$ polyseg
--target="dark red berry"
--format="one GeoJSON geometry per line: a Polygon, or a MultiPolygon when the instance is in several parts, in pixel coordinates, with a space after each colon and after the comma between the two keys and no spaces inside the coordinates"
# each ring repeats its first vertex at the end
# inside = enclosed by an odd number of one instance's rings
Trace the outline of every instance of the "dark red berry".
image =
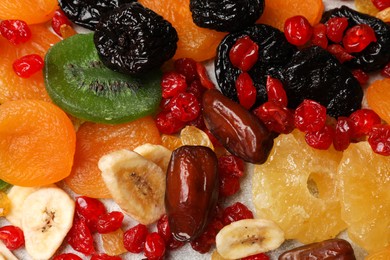
{"type": "Polygon", "coordinates": [[[351,137],[355,139],[362,137],[369,134],[373,125],[380,124],[381,120],[379,116],[373,110],[367,109],[361,109],[352,113],[349,117],[352,123],[351,127],[352,129],[352,135],[351,137]]]}
{"type": "Polygon", "coordinates": [[[282,133],[287,134],[291,132],[295,128],[294,123],[294,114],[290,110],[278,103],[268,101],[264,103],[259,107],[253,110],[253,112],[256,116],[262,120],[269,130],[278,133],[282,133]]]}
{"type": "Polygon", "coordinates": [[[155,122],[156,120],[156,125],[161,134],[173,134],[178,132],[185,126],[185,122],[179,120],[173,115],[171,111],[161,111],[156,117],[155,122]]]}
{"type": "Polygon", "coordinates": [[[229,52],[229,57],[230,61],[233,65],[234,66],[245,72],[250,70],[257,61],[258,59],[258,53],[259,47],[255,42],[251,40],[249,36],[245,36],[243,37],[238,39],[234,45],[232,47],[229,52]]]}
{"type": "Polygon", "coordinates": [[[356,69],[352,71],[353,76],[358,80],[361,85],[365,85],[368,81],[369,79],[369,75],[362,70],[360,69],[356,69]]]}
{"type": "Polygon", "coordinates": [[[253,82],[250,76],[247,72],[242,72],[238,77],[235,84],[236,86],[237,94],[239,101],[239,102],[244,108],[249,109],[253,106],[256,100],[256,98],[257,92],[253,82]]]}
{"type": "Polygon", "coordinates": [[[129,252],[134,253],[140,253],[144,250],[146,238],[148,234],[148,230],[146,226],[142,224],[139,224],[127,230],[124,234],[123,243],[124,241],[124,246],[129,252]]]}
{"type": "Polygon", "coordinates": [[[177,72],[185,76],[187,83],[191,83],[193,81],[198,78],[197,70],[196,65],[196,61],[190,58],[183,58],[176,60],[174,63],[174,67],[177,72]]]}
{"type": "Polygon", "coordinates": [[[178,241],[174,239],[171,232],[168,221],[168,218],[166,214],[164,214],[157,222],[157,231],[164,240],[168,249],[171,250],[173,250],[179,248],[184,245],[184,242],[178,241]]]}
{"type": "Polygon", "coordinates": [[[199,102],[195,95],[191,93],[181,93],[171,99],[171,111],[173,116],[179,120],[183,122],[188,122],[196,119],[199,115],[201,111],[200,103],[199,102]]]}
{"type": "Polygon", "coordinates": [[[382,10],[386,9],[386,8],[390,7],[390,0],[372,0],[370,1],[374,4],[377,9],[382,10]]]}
{"type": "Polygon", "coordinates": [[[189,86],[188,86],[186,91],[189,93],[190,93],[194,94],[196,98],[200,101],[201,101],[203,94],[207,89],[202,85],[199,79],[195,79],[197,80],[192,81],[189,86]]]}
{"type": "Polygon", "coordinates": [[[76,212],[77,216],[85,221],[88,227],[91,232],[95,232],[98,228],[96,227],[99,217],[106,214],[106,209],[104,205],[101,201],[97,199],[84,196],[78,196],[80,197],[76,197],[76,212]]]}
{"type": "Polygon", "coordinates": [[[369,134],[368,142],[374,152],[385,156],[389,156],[390,154],[390,125],[386,125],[381,124],[373,126],[369,134]]]}
{"type": "Polygon", "coordinates": [[[354,57],[345,50],[341,45],[337,44],[330,44],[327,49],[329,53],[330,53],[337,58],[340,63],[344,63],[344,62],[352,60],[354,57]]]}
{"type": "Polygon", "coordinates": [[[13,44],[15,45],[26,42],[30,39],[32,35],[29,27],[26,22],[19,20],[2,20],[0,24],[0,34],[13,44]]]}
{"type": "Polygon", "coordinates": [[[100,216],[97,222],[97,232],[101,234],[109,233],[115,231],[121,227],[124,218],[124,214],[118,211],[114,211],[100,216]]]}
{"type": "Polygon", "coordinates": [[[92,260],[121,260],[122,258],[118,256],[110,256],[106,254],[102,253],[98,254],[91,255],[93,256],[89,259],[92,260]]]}
{"type": "Polygon", "coordinates": [[[215,238],[217,234],[223,227],[223,223],[217,218],[219,217],[215,217],[207,226],[204,232],[198,237],[190,243],[192,248],[196,251],[203,254],[207,253],[210,251],[211,247],[215,245],[215,238]]]}
{"type": "Polygon", "coordinates": [[[35,54],[31,54],[22,57],[14,61],[13,65],[13,69],[16,74],[20,77],[24,78],[28,78],[39,71],[41,71],[44,65],[44,62],[40,55],[35,54]]]}
{"type": "Polygon", "coordinates": [[[381,70],[381,74],[383,77],[390,78],[390,62],[381,70]]]}
{"type": "Polygon", "coordinates": [[[229,177],[234,176],[239,178],[244,176],[244,164],[243,160],[236,156],[232,155],[223,155],[218,158],[218,171],[221,176],[225,176],[229,177]]]}
{"type": "Polygon", "coordinates": [[[292,44],[297,46],[301,46],[307,43],[311,38],[313,32],[313,28],[309,22],[305,17],[298,15],[299,16],[294,16],[287,19],[286,20],[284,26],[284,33],[287,40],[292,44]]]}
{"type": "Polygon", "coordinates": [[[244,219],[250,219],[254,218],[253,213],[243,204],[239,202],[236,202],[236,203],[228,207],[223,211],[223,215],[222,220],[224,225],[228,225],[233,222],[244,219]]]}
{"type": "Polygon", "coordinates": [[[268,99],[268,101],[278,102],[283,106],[287,107],[288,102],[287,95],[283,86],[280,80],[273,78],[269,76],[268,75],[266,83],[266,87],[268,99]]]}
{"type": "Polygon", "coordinates": [[[326,35],[326,30],[327,30],[325,25],[321,23],[319,23],[313,27],[313,32],[311,41],[313,45],[321,47],[324,49],[327,49],[328,45],[328,39],[326,35]]]}
{"type": "Polygon", "coordinates": [[[0,239],[5,245],[9,250],[15,250],[19,248],[24,245],[25,241],[23,232],[19,227],[8,225],[9,226],[4,226],[0,228],[0,239]]]}
{"type": "Polygon", "coordinates": [[[335,149],[338,151],[343,151],[348,148],[349,145],[351,141],[352,130],[351,126],[352,122],[349,118],[345,117],[339,117],[336,124],[335,129],[333,140],[333,144],[335,149]]]}
{"type": "Polygon", "coordinates": [[[94,253],[95,251],[93,238],[90,230],[89,229],[85,220],[81,218],[76,217],[74,220],[73,225],[68,234],[67,240],[69,244],[73,249],[86,255],[90,255],[94,253]]]}
{"type": "Polygon", "coordinates": [[[259,254],[248,256],[240,259],[243,260],[268,260],[270,259],[269,256],[263,253],[259,253],[259,254]]]}
{"type": "Polygon", "coordinates": [[[325,125],[323,128],[315,132],[307,132],[305,135],[305,140],[308,145],[316,149],[325,150],[329,149],[329,148],[333,142],[334,130],[329,126],[325,125]]]}
{"type": "Polygon", "coordinates": [[[71,26],[72,24],[71,22],[66,16],[63,12],[62,10],[57,10],[55,12],[51,22],[52,27],[55,33],[62,37],[61,30],[60,30],[62,25],[66,25],[71,26]]]}
{"type": "Polygon", "coordinates": [[[300,131],[307,132],[316,132],[323,128],[325,124],[326,120],[326,108],[320,104],[312,100],[306,99],[296,108],[294,116],[294,121],[295,125],[300,131]]]}
{"type": "Polygon", "coordinates": [[[196,68],[197,74],[201,83],[205,88],[209,89],[213,89],[215,88],[214,84],[210,79],[207,73],[206,69],[202,63],[197,62],[196,64],[196,68]]]}
{"type": "Polygon", "coordinates": [[[160,102],[160,106],[159,106],[162,111],[170,111],[171,105],[171,100],[170,98],[164,99],[166,98],[162,98],[160,102]]]}
{"type": "Polygon", "coordinates": [[[377,41],[376,37],[375,32],[369,25],[363,24],[359,24],[347,30],[343,39],[343,45],[345,50],[349,53],[355,53],[363,51],[370,43],[375,42],[377,41]]]}
{"type": "Polygon", "coordinates": [[[233,195],[237,193],[240,189],[240,178],[239,178],[235,176],[230,176],[232,177],[222,177],[220,178],[219,195],[222,197],[228,197],[233,195]]]}
{"type": "Polygon", "coordinates": [[[342,41],[344,35],[344,31],[347,29],[348,25],[348,19],[344,17],[333,17],[328,20],[325,25],[326,25],[326,34],[329,40],[330,40],[335,43],[338,43],[342,41]]]}
{"type": "Polygon", "coordinates": [[[175,96],[179,94],[180,93],[185,92],[187,88],[187,84],[185,76],[179,73],[173,71],[171,72],[167,72],[163,74],[161,81],[162,93],[162,97],[165,98],[170,98],[175,96]]]}
{"type": "Polygon", "coordinates": [[[82,260],[82,258],[75,254],[71,253],[65,253],[58,255],[53,258],[53,260],[82,260]]]}
{"type": "Polygon", "coordinates": [[[145,256],[149,259],[162,259],[164,255],[166,250],[165,247],[165,242],[163,238],[157,232],[153,232],[153,233],[148,234],[146,238],[144,252],[145,256]]]}

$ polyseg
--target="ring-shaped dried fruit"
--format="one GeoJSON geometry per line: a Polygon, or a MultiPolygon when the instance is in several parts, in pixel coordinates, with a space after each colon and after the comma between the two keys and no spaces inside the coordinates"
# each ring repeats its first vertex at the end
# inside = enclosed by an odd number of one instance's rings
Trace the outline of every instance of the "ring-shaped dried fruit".
{"type": "Polygon", "coordinates": [[[190,0],[190,10],[191,10],[194,23],[200,27],[212,29],[224,32],[232,32],[242,30],[248,26],[253,25],[263,12],[265,0],[194,0],[190,0]]]}
{"type": "Polygon", "coordinates": [[[128,74],[136,74],[149,71],[160,66],[166,61],[174,56],[177,46],[178,36],[176,31],[169,22],[156,13],[136,2],[129,4],[123,5],[109,13],[96,27],[94,38],[95,45],[98,51],[100,58],[105,65],[113,70],[128,74]]]}

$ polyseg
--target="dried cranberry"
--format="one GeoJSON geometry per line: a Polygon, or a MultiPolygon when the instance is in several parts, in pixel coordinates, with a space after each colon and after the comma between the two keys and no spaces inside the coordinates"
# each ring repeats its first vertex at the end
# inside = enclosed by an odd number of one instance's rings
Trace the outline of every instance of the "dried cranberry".
{"type": "Polygon", "coordinates": [[[313,27],[313,32],[311,41],[313,45],[318,46],[324,49],[327,49],[328,45],[328,39],[326,35],[326,27],[324,24],[320,23],[313,27]]]}
{"type": "Polygon", "coordinates": [[[190,58],[183,58],[176,60],[174,63],[174,67],[177,72],[185,76],[187,83],[191,83],[193,81],[198,77],[196,65],[196,61],[190,58]]]}
{"type": "Polygon", "coordinates": [[[252,111],[254,114],[263,121],[266,126],[267,126],[268,130],[273,131],[277,133],[282,133],[287,134],[291,132],[294,128],[294,114],[290,110],[278,103],[268,101],[263,104],[259,107],[252,111]]]}
{"type": "Polygon", "coordinates": [[[118,211],[114,211],[100,216],[96,224],[97,232],[101,234],[109,233],[115,231],[121,227],[124,218],[124,214],[118,211]]]}
{"type": "Polygon", "coordinates": [[[44,65],[44,62],[40,55],[35,54],[31,54],[22,57],[14,61],[13,65],[13,69],[16,74],[20,77],[24,78],[28,78],[39,71],[41,71],[44,65]]]}
{"type": "Polygon", "coordinates": [[[156,125],[161,134],[172,134],[176,133],[182,129],[185,125],[185,123],[179,120],[173,115],[171,111],[161,111],[156,117],[155,122],[156,120],[156,125]]]}
{"type": "Polygon", "coordinates": [[[329,126],[325,125],[323,128],[315,132],[307,132],[305,135],[305,140],[308,145],[314,148],[322,150],[326,150],[330,147],[333,142],[333,138],[334,134],[333,129],[329,126]]]}
{"type": "Polygon", "coordinates": [[[139,224],[127,230],[124,234],[123,240],[124,244],[124,246],[129,252],[134,253],[139,253],[143,251],[144,250],[146,238],[148,234],[148,230],[146,226],[142,224],[139,224]]]}
{"type": "Polygon", "coordinates": [[[377,9],[382,10],[386,9],[386,8],[390,7],[390,0],[372,0],[370,1],[374,4],[377,9]]]}
{"type": "Polygon", "coordinates": [[[199,115],[201,111],[200,103],[199,102],[195,95],[191,93],[179,93],[179,94],[172,98],[171,105],[171,111],[173,116],[177,119],[183,122],[188,122],[196,119],[199,115]]]}
{"type": "Polygon", "coordinates": [[[218,168],[220,176],[228,176],[243,177],[244,173],[244,162],[239,157],[232,155],[225,155],[218,158],[218,168]]]}
{"type": "Polygon", "coordinates": [[[306,132],[314,132],[318,131],[324,127],[326,119],[326,108],[320,104],[313,100],[305,99],[297,108],[295,112],[294,117],[295,126],[300,130],[306,132]]]}
{"type": "Polygon", "coordinates": [[[104,205],[101,201],[97,199],[84,196],[78,196],[80,197],[76,197],[76,212],[77,216],[85,221],[88,227],[91,232],[95,232],[96,231],[96,227],[99,216],[106,214],[106,209],[104,205]]]}
{"type": "Polygon", "coordinates": [[[311,38],[313,31],[313,29],[311,25],[307,19],[303,16],[297,15],[299,16],[294,16],[287,19],[286,20],[284,24],[284,33],[287,40],[289,42],[294,45],[299,46],[301,46],[307,43],[311,38]]]}
{"type": "Polygon", "coordinates": [[[263,253],[259,253],[259,254],[248,256],[240,259],[243,260],[268,260],[270,259],[269,256],[263,253]]]}
{"type": "Polygon", "coordinates": [[[245,72],[250,70],[257,61],[258,57],[258,53],[259,47],[255,42],[251,40],[249,36],[245,36],[240,38],[239,38],[229,51],[229,58],[233,66],[234,66],[245,72]]]}
{"type": "Polygon", "coordinates": [[[343,45],[345,49],[348,53],[355,53],[363,51],[370,43],[375,42],[377,41],[376,37],[375,32],[369,25],[363,24],[358,24],[347,30],[343,39],[343,45]]]}
{"type": "Polygon", "coordinates": [[[334,41],[332,42],[338,43],[342,41],[344,33],[348,26],[348,19],[344,17],[333,17],[328,20],[325,25],[326,25],[326,34],[329,40],[334,41]]]}
{"type": "Polygon", "coordinates": [[[110,256],[106,254],[102,253],[98,254],[91,255],[93,256],[89,259],[92,260],[121,260],[122,258],[118,256],[110,256]]]}
{"type": "Polygon", "coordinates": [[[336,57],[339,62],[342,63],[352,60],[354,57],[347,52],[341,45],[337,44],[331,44],[333,45],[329,45],[327,49],[329,53],[336,57]]]}
{"type": "Polygon", "coordinates": [[[204,232],[198,237],[190,243],[192,248],[196,251],[203,254],[207,253],[210,251],[211,247],[215,245],[215,238],[217,234],[223,227],[223,223],[216,216],[209,224],[206,228],[204,232]]]}
{"type": "Polygon", "coordinates": [[[390,78],[390,61],[381,71],[381,75],[384,77],[390,78]]]}
{"type": "Polygon", "coordinates": [[[233,176],[229,177],[222,177],[220,178],[219,195],[222,197],[228,197],[233,195],[237,193],[240,189],[240,178],[233,176]]]}
{"type": "Polygon", "coordinates": [[[361,85],[365,85],[368,81],[369,79],[369,75],[362,70],[360,69],[356,69],[352,71],[353,76],[358,80],[361,85]]]}
{"type": "Polygon", "coordinates": [[[210,79],[207,73],[206,69],[203,64],[202,64],[198,62],[196,64],[196,70],[199,77],[201,83],[205,88],[209,89],[213,89],[215,88],[214,84],[210,79]]]}
{"type": "Polygon", "coordinates": [[[356,138],[356,139],[364,136],[365,135],[369,134],[373,125],[382,123],[380,118],[373,110],[367,109],[361,109],[352,113],[349,117],[351,119],[352,123],[351,127],[352,129],[352,138],[356,138]]]}
{"type": "Polygon", "coordinates": [[[236,86],[237,94],[239,101],[239,102],[244,108],[249,109],[253,106],[256,100],[256,98],[257,92],[253,82],[250,76],[247,72],[242,72],[238,77],[236,81],[236,86]]]}
{"type": "Polygon", "coordinates": [[[19,20],[2,20],[0,24],[0,34],[13,44],[15,45],[26,42],[30,39],[32,35],[29,27],[26,22],[19,20]]]}
{"type": "Polygon", "coordinates": [[[244,219],[251,219],[254,217],[252,212],[243,204],[239,202],[236,202],[236,203],[228,207],[223,211],[223,215],[222,220],[224,225],[228,225],[233,222],[244,219]]]}
{"type": "Polygon", "coordinates": [[[271,101],[278,102],[283,106],[287,107],[288,102],[287,95],[280,80],[277,79],[270,76],[267,77],[266,87],[268,99],[268,101],[271,101]]]}
{"type": "Polygon", "coordinates": [[[162,98],[160,102],[160,105],[159,106],[162,111],[170,111],[171,104],[171,100],[170,98],[164,99],[166,98],[162,98]]]}
{"type": "Polygon", "coordinates": [[[171,250],[177,249],[178,248],[184,245],[184,242],[176,240],[174,238],[172,235],[169,225],[168,220],[168,218],[166,214],[164,214],[157,222],[157,231],[164,240],[168,249],[171,250]]]}
{"type": "Polygon", "coordinates": [[[390,125],[386,125],[380,124],[382,125],[377,125],[373,126],[369,134],[368,142],[374,152],[382,155],[389,156],[390,154],[390,125]]]}
{"type": "Polygon", "coordinates": [[[197,128],[202,130],[206,129],[206,127],[204,121],[203,115],[201,112],[198,117],[195,119],[189,122],[187,122],[187,125],[193,126],[197,127],[197,128]]]}
{"type": "Polygon", "coordinates": [[[164,255],[166,250],[165,247],[165,242],[163,238],[161,237],[159,233],[155,232],[148,234],[146,238],[144,252],[145,256],[149,259],[162,259],[164,255]]]}
{"type": "Polygon", "coordinates": [[[68,236],[67,240],[73,249],[86,255],[90,255],[94,253],[95,251],[93,238],[91,232],[88,227],[86,222],[85,219],[76,217],[74,220],[73,225],[68,234],[68,236]]]}
{"type": "Polygon", "coordinates": [[[4,226],[0,228],[0,239],[5,245],[9,250],[15,250],[19,248],[24,245],[25,242],[24,237],[23,231],[18,227],[9,225],[10,226],[4,226]]]}
{"type": "Polygon", "coordinates": [[[185,92],[186,88],[187,88],[187,84],[185,76],[179,73],[175,72],[171,71],[173,72],[167,72],[163,74],[161,81],[162,93],[162,97],[165,98],[170,98],[175,96],[179,94],[180,93],[185,92]]]}
{"type": "Polygon", "coordinates": [[[201,83],[199,79],[195,79],[197,80],[192,81],[189,86],[188,86],[186,91],[189,93],[190,93],[194,94],[196,98],[200,101],[201,101],[203,94],[206,90],[206,89],[201,83]]]}
{"type": "Polygon", "coordinates": [[[333,143],[334,147],[337,151],[343,151],[348,148],[349,145],[351,141],[352,130],[351,126],[352,122],[349,118],[345,117],[339,117],[337,120],[336,126],[335,127],[335,131],[333,139],[333,143]]]}
{"type": "Polygon", "coordinates": [[[75,254],[71,253],[65,253],[58,255],[53,258],[53,260],[82,260],[82,258],[75,254]]]}
{"type": "Polygon", "coordinates": [[[61,28],[62,25],[66,25],[71,26],[72,24],[71,22],[66,16],[63,12],[62,10],[57,10],[55,12],[51,22],[52,27],[55,33],[62,37],[61,28]]]}

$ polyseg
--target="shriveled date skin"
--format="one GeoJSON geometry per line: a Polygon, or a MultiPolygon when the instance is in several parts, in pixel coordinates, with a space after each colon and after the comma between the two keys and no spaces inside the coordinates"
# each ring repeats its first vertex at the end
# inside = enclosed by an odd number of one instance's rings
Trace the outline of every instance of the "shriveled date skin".
{"type": "Polygon", "coordinates": [[[216,90],[207,90],[203,97],[203,114],[206,125],[211,132],[228,151],[248,162],[261,164],[265,162],[273,145],[273,137],[264,124],[256,117],[248,111],[216,90]]]}
{"type": "Polygon", "coordinates": [[[313,259],[318,259],[329,260],[333,259],[342,260],[356,260],[353,249],[350,244],[346,240],[340,239],[330,239],[318,243],[308,244],[288,251],[279,256],[279,260],[290,260],[313,259]]]}
{"type": "Polygon", "coordinates": [[[202,146],[183,146],[173,151],[167,172],[166,181],[165,206],[171,231],[176,240],[183,241],[189,241],[194,239],[201,234],[208,223],[218,198],[218,160],[216,155],[210,148],[202,146]]]}

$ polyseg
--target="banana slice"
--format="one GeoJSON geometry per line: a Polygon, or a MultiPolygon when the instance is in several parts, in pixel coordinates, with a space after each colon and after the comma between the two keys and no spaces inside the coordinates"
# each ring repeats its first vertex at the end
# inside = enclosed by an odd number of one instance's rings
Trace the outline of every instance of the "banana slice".
{"type": "Polygon", "coordinates": [[[62,243],[68,232],[72,226],[75,208],[75,203],[66,192],[59,188],[53,187],[44,187],[46,188],[41,188],[29,195],[24,201],[22,208],[23,215],[22,220],[22,227],[25,238],[25,245],[27,253],[34,259],[49,259],[56,251],[62,243]]]}
{"type": "Polygon", "coordinates": [[[159,166],[163,171],[166,174],[172,151],[161,145],[149,144],[144,144],[134,149],[134,152],[136,152],[145,158],[153,162],[159,166]]]}
{"type": "Polygon", "coordinates": [[[118,150],[102,157],[99,161],[98,166],[102,173],[102,177],[114,200],[120,207],[125,212],[139,222],[146,225],[150,224],[158,220],[161,215],[165,212],[164,202],[165,188],[165,174],[161,168],[152,162],[135,152],[127,150],[118,150]]]}
{"type": "Polygon", "coordinates": [[[226,226],[220,230],[216,237],[216,247],[219,254],[223,257],[229,259],[237,259],[256,254],[276,249],[284,242],[284,233],[275,223],[269,220],[261,219],[246,219],[234,222],[226,226]]]}
{"type": "Polygon", "coordinates": [[[0,241],[0,260],[4,259],[5,260],[18,260],[18,258],[6,247],[4,243],[0,241]]]}

